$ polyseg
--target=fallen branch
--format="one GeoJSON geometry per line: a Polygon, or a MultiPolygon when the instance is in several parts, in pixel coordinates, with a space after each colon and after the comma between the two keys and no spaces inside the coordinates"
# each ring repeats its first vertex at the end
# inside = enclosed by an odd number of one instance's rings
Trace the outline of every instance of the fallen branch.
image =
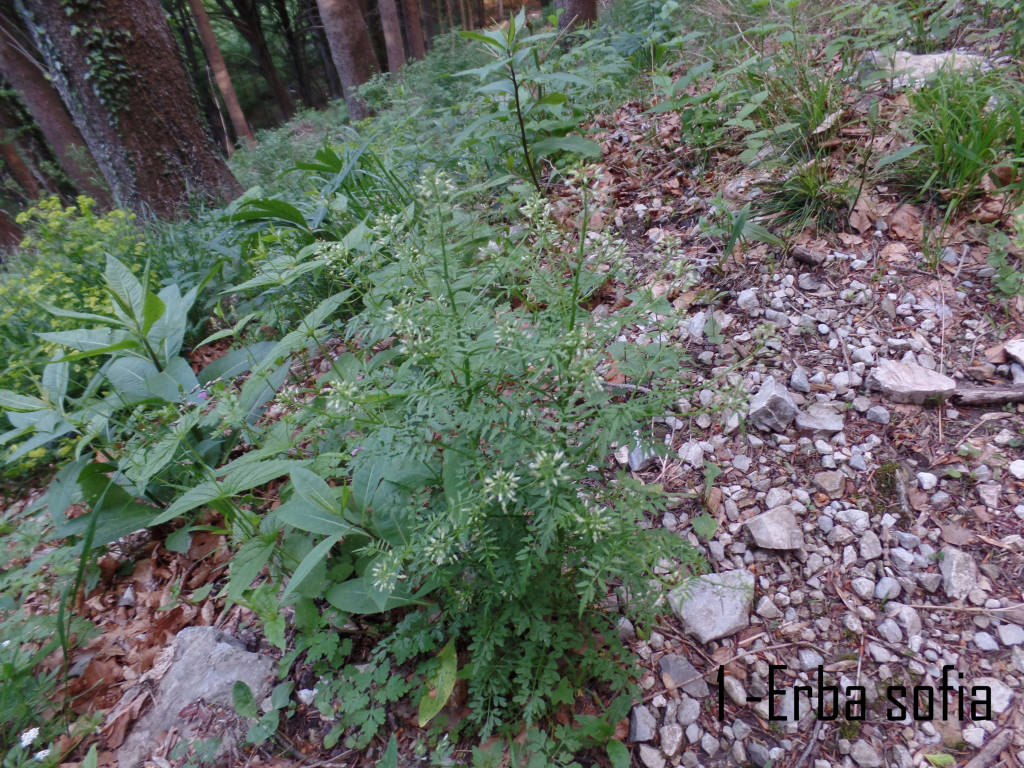
{"type": "Polygon", "coordinates": [[[998,759],[1000,753],[1010,745],[1013,735],[1010,728],[1005,728],[991,739],[975,757],[966,764],[965,768],[987,768],[998,759]]]}
{"type": "Polygon", "coordinates": [[[972,387],[959,388],[952,394],[952,399],[960,404],[969,406],[978,405],[1000,405],[1008,403],[1024,402],[1024,386],[1007,386],[1002,386],[978,388],[972,387]]]}

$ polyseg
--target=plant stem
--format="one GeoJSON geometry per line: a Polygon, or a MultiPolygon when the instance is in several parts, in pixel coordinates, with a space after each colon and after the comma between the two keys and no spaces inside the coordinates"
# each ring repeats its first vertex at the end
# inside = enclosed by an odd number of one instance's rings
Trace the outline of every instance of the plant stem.
{"type": "Polygon", "coordinates": [[[543,191],[539,183],[531,156],[526,134],[524,120],[519,93],[519,86],[516,73],[514,67],[510,61],[507,65],[513,87],[516,111],[520,132],[521,143],[524,154],[524,158],[533,183],[538,192],[543,191]]]}

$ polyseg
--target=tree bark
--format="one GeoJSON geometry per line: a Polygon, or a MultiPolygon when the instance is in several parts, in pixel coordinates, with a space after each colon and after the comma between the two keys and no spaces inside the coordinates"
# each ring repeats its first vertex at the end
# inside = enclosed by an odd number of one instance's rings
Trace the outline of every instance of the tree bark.
{"type": "Polygon", "coordinates": [[[303,48],[303,41],[293,25],[287,6],[286,0],[275,0],[274,8],[278,23],[286,42],[301,99],[308,106],[313,106],[315,102],[310,85],[308,67],[303,48]]]}
{"type": "Polygon", "coordinates": [[[412,58],[421,59],[425,57],[425,46],[423,29],[421,17],[419,0],[403,0],[404,15],[406,35],[409,42],[410,51],[412,58]]]}
{"type": "Polygon", "coordinates": [[[12,176],[25,193],[27,199],[32,200],[38,199],[41,194],[41,186],[23,158],[14,142],[0,139],[0,153],[12,176]]]}
{"type": "Polygon", "coordinates": [[[406,59],[399,15],[395,0],[378,0],[378,5],[386,49],[389,72],[396,73],[405,65],[406,59]]]}
{"type": "Polygon", "coordinates": [[[275,65],[263,30],[259,7],[256,0],[231,0],[231,6],[224,0],[216,0],[217,6],[248,44],[263,76],[271,90],[282,121],[289,119],[295,112],[294,102],[275,65]]]}
{"type": "Polygon", "coordinates": [[[242,191],[205,132],[173,37],[159,0],[105,0],[101,3],[55,3],[50,0],[19,0],[19,9],[49,65],[54,84],[112,190],[116,203],[143,216],[176,217],[194,198],[220,203],[242,191]]]}
{"type": "Polygon", "coordinates": [[[34,49],[11,19],[4,18],[0,24],[0,72],[18,92],[32,117],[36,122],[59,164],[78,191],[91,197],[102,207],[109,207],[111,200],[109,192],[98,181],[98,170],[90,163],[89,151],[55,89],[46,78],[43,67],[34,57],[34,49]]]}
{"type": "Polygon", "coordinates": [[[169,20],[171,24],[172,32],[176,32],[185,54],[186,70],[190,76],[193,88],[205,119],[205,124],[212,133],[217,144],[222,145],[228,156],[233,152],[235,141],[228,128],[215,93],[215,86],[205,61],[201,62],[197,52],[197,46],[201,47],[194,20],[186,0],[170,0],[165,4],[165,8],[169,7],[169,20]]]}
{"type": "Polygon", "coordinates": [[[303,0],[303,14],[311,32],[323,67],[328,88],[329,98],[334,99],[341,98],[343,93],[337,70],[333,62],[326,36],[315,0],[303,0]]]}
{"type": "MultiPolygon", "coordinates": [[[[22,238],[22,232],[20,228],[5,210],[0,209],[0,246],[14,247],[18,245],[22,238]]],[[[3,254],[0,252],[0,264],[4,262],[3,254]]]]}
{"type": "Polygon", "coordinates": [[[556,3],[556,7],[564,7],[565,9],[559,20],[559,31],[566,31],[581,25],[589,26],[597,20],[597,0],[563,0],[556,3]]]}
{"type": "Polygon", "coordinates": [[[379,67],[365,21],[356,0],[316,0],[331,52],[333,61],[343,87],[350,118],[353,122],[369,116],[369,111],[365,103],[358,97],[357,90],[379,67]]]}
{"type": "Polygon", "coordinates": [[[205,54],[213,73],[215,82],[224,102],[236,136],[250,148],[256,147],[256,139],[246,120],[224,60],[204,6],[202,0],[188,0],[190,5],[205,54]]]}

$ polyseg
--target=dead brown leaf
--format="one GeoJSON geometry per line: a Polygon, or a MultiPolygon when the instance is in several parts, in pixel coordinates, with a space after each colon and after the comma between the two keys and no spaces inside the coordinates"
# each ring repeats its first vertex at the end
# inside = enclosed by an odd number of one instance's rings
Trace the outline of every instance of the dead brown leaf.
{"type": "Polygon", "coordinates": [[[941,537],[948,543],[957,546],[961,546],[966,544],[974,538],[973,532],[955,523],[950,523],[941,527],[941,537]]]}
{"type": "Polygon", "coordinates": [[[922,238],[922,231],[921,212],[916,206],[905,204],[896,209],[889,218],[889,227],[891,232],[898,237],[915,242],[920,242],[922,238]]]}

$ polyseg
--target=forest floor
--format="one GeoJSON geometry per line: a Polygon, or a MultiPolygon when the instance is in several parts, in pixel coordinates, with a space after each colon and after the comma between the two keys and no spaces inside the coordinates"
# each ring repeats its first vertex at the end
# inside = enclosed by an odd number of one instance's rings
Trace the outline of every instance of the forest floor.
{"type": "MultiPolygon", "coordinates": [[[[867,184],[836,226],[808,226],[791,236],[785,250],[749,235],[727,238],[738,211],[778,192],[780,173],[753,168],[731,153],[700,163],[678,112],[651,113],[648,98],[590,118],[588,135],[601,144],[601,159],[586,169],[594,195],[589,224],[624,239],[635,283],[608,282],[588,308],[596,320],[615,312],[640,288],[671,303],[674,329],[662,339],[690,361],[681,372],[694,396],[648,428],[669,449],[664,456],[636,451],[628,433],[608,462],[685,500],[648,524],[676,533],[704,553],[713,572],[743,571],[754,575],[754,592],[735,602],[696,593],[687,605],[671,604],[654,627],[634,627],[623,604],[618,638],[632,650],[632,673],[643,694],[616,729],[636,765],[904,768],[1024,766],[1024,297],[998,295],[986,225],[1008,216],[1008,197],[994,188],[980,190],[942,225],[934,202],[908,202],[900,189],[867,184]],[[823,686],[838,686],[839,718],[816,717],[813,710],[823,686]],[[733,212],[718,241],[709,239],[707,221],[721,215],[718,204],[733,212]],[[701,643],[702,631],[716,621],[735,628],[701,643]],[[687,265],[666,278],[670,261],[687,265]]],[[[212,626],[242,641],[248,651],[280,659],[253,612],[216,593],[233,556],[219,533],[193,533],[187,551],[170,551],[147,531],[122,540],[99,560],[100,580],[78,606],[100,633],[72,657],[71,695],[79,712],[105,712],[99,732],[99,765],[114,766],[116,750],[157,691],[174,635],[189,626],[212,626]]],[[[379,736],[364,750],[321,748],[330,724],[311,702],[318,680],[298,663],[288,672],[298,700],[274,740],[237,756],[235,764],[253,766],[372,766],[387,762],[386,742],[397,736],[397,765],[427,765],[433,757],[413,751],[421,733],[408,703],[391,706],[379,736]]],[[[867,128],[869,107],[894,125],[911,107],[904,87],[843,104],[837,130],[823,129],[836,156],[865,147],[879,157],[900,147],[900,135],[867,128]]],[[[557,218],[570,228],[580,213],[578,200],[557,184],[547,189],[557,218]]],[[[173,752],[174,733],[153,747],[148,763],[162,768],[189,762],[173,752]]],[[[195,350],[190,358],[197,370],[227,351],[224,343],[195,350]]],[[[449,757],[457,764],[489,764],[468,745],[454,745],[449,757]]],[[[610,371],[610,385],[647,386],[610,371]]],[[[457,695],[446,711],[455,723],[460,716],[457,695]]],[[[270,500],[281,486],[272,484],[260,493],[270,500]]],[[[595,751],[582,763],[607,764],[595,751]]],[[[68,753],[79,736],[57,746],[68,753]]],[[[51,599],[41,590],[39,610],[51,599]]]]}

